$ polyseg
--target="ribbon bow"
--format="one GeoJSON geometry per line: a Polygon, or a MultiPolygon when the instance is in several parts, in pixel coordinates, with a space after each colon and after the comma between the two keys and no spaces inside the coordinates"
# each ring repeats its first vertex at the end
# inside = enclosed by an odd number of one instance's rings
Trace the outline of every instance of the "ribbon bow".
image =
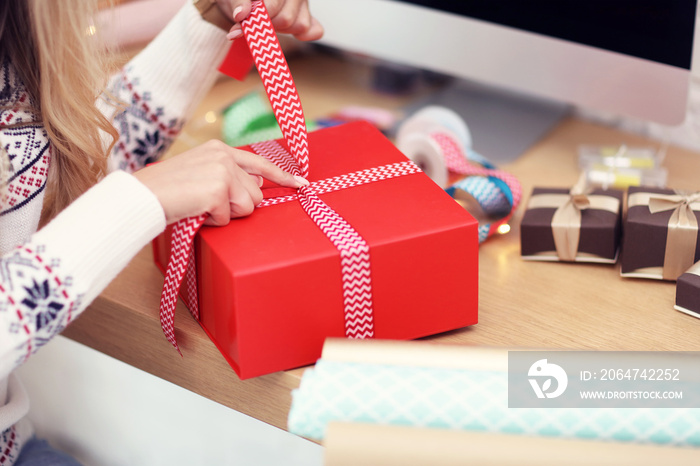
{"type": "Polygon", "coordinates": [[[663,269],[663,278],[667,280],[675,280],[693,264],[695,253],[689,255],[688,251],[695,251],[697,242],[698,230],[698,222],[693,210],[700,210],[700,192],[690,193],[676,190],[676,194],[651,194],[649,198],[649,211],[653,214],[665,211],[674,210],[668,222],[668,230],[663,269]]]}
{"type": "Polygon", "coordinates": [[[620,202],[616,197],[596,194],[590,194],[590,190],[586,189],[585,179],[582,175],[575,185],[570,190],[568,194],[545,193],[532,196],[528,203],[528,209],[543,208],[556,208],[551,223],[551,227],[557,255],[561,261],[575,261],[578,251],[581,227],[582,211],[588,209],[604,210],[613,213],[619,213],[620,202]]]}

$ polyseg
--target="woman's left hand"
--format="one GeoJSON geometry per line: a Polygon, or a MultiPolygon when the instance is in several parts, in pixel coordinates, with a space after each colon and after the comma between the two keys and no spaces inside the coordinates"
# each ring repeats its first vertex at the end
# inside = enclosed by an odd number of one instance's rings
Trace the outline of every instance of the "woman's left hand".
{"type": "MultiPolygon", "coordinates": [[[[276,32],[290,34],[300,40],[307,41],[320,39],[324,31],[322,25],[311,15],[307,0],[265,0],[264,2],[276,32]]],[[[217,0],[218,8],[236,23],[228,34],[229,39],[235,39],[242,34],[240,22],[248,16],[251,10],[251,0],[217,0]]]]}

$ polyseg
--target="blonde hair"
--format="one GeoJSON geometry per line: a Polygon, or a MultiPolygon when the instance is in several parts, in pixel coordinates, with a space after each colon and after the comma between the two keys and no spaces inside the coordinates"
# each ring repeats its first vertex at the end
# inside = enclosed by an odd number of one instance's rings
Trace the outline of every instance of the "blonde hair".
{"type": "Polygon", "coordinates": [[[31,109],[40,119],[48,134],[51,145],[51,159],[41,221],[43,225],[105,175],[107,168],[107,156],[118,135],[111,123],[97,108],[95,104],[98,98],[104,98],[102,93],[110,70],[109,58],[95,36],[91,20],[94,16],[96,5],[94,0],[12,0],[5,3],[3,7],[12,18],[0,25],[0,37],[3,59],[9,58],[31,98],[31,109]],[[111,136],[111,145],[104,144],[102,134],[111,136]]]}

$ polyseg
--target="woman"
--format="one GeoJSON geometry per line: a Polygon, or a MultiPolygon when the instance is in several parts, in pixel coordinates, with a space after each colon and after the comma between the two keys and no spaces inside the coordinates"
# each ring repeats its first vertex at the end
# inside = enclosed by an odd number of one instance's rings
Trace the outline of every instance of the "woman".
{"type": "MultiPolygon", "coordinates": [[[[262,197],[259,187],[263,177],[285,186],[296,187],[306,183],[253,154],[213,141],[157,164],[143,166],[158,159],[180,131],[188,114],[215,81],[215,70],[231,41],[240,35],[240,23],[250,11],[250,0],[222,0],[208,9],[215,0],[188,1],[153,42],[108,81],[104,73],[109,64],[91,25],[94,4],[88,0],[16,0],[0,2],[0,252],[0,463],[4,465],[31,464],[48,446],[35,438],[25,417],[29,407],[25,391],[12,371],[60,331],[92,301],[135,254],[171,222],[208,212],[208,224],[224,225],[232,218],[250,214],[262,197]]],[[[265,3],[278,31],[290,33],[303,40],[319,39],[323,29],[310,15],[306,0],[269,0],[265,3]]]]}

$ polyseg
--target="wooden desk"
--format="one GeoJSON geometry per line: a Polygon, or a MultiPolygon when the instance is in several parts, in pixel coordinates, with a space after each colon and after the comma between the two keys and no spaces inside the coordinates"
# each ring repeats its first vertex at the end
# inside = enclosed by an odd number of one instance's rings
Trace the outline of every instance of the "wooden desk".
{"type": "MultiPolygon", "coordinates": [[[[617,267],[605,265],[524,262],[519,255],[519,223],[522,210],[515,216],[510,234],[488,240],[480,249],[480,324],[431,338],[442,343],[507,347],[533,347],[614,350],[700,350],[700,321],[673,310],[675,287],[673,283],[621,278],[617,267]]],[[[303,369],[281,372],[245,381],[239,379],[182,304],[176,309],[176,333],[185,357],[181,359],[162,334],[158,317],[159,300],[163,277],[153,263],[150,248],[146,247],[128,266],[82,316],[66,329],[65,335],[116,358],[241,412],[283,429],[291,401],[290,391],[298,385],[303,369]]],[[[534,186],[572,186],[577,178],[576,149],[579,144],[659,144],[643,138],[569,118],[516,161],[505,167],[519,178],[527,196],[534,186]]],[[[345,105],[374,105],[396,110],[405,103],[405,98],[376,95],[366,90],[367,67],[357,63],[343,63],[333,58],[303,57],[289,61],[309,118],[327,115],[345,105]]],[[[205,112],[219,109],[254,88],[260,88],[259,78],[252,76],[242,84],[222,79],[203,103],[171,153],[182,151],[194,143],[219,136],[219,123],[205,123],[205,112]]],[[[666,162],[671,187],[699,189],[700,154],[672,147],[668,151],[666,162]]]]}

